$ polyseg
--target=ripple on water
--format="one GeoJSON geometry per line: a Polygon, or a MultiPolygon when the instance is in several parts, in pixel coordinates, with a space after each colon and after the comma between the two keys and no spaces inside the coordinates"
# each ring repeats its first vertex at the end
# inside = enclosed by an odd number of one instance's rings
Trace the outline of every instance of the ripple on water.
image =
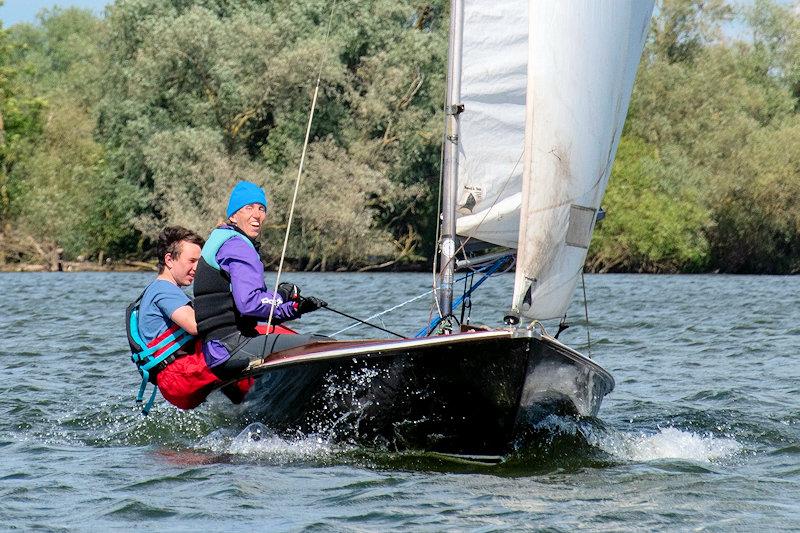
{"type": "MultiPolygon", "coordinates": [[[[138,383],[119,324],[124,303],[137,296],[151,274],[53,275],[0,275],[0,295],[15,294],[0,305],[0,355],[6,375],[0,392],[0,446],[5,454],[0,466],[0,493],[5,501],[0,520],[6,527],[57,529],[56,517],[72,517],[63,523],[79,529],[138,528],[144,516],[150,529],[205,529],[209,524],[250,528],[344,530],[348,529],[495,530],[536,527],[558,530],[687,530],[715,526],[741,530],[796,528],[800,423],[800,365],[796,365],[800,298],[800,277],[652,276],[586,276],[592,327],[591,355],[614,373],[618,385],[596,419],[553,419],[539,427],[541,443],[522,447],[499,465],[487,466],[420,452],[389,453],[338,446],[312,435],[285,438],[250,424],[243,412],[214,397],[195,412],[184,413],[159,400],[150,416],[144,418],[133,401],[138,383]],[[47,305],[55,296],[62,306],[47,305]]],[[[333,306],[365,317],[429,288],[429,274],[291,274],[308,294],[330,295],[333,306]]],[[[473,321],[496,325],[505,311],[513,274],[490,279],[473,299],[473,321]]],[[[384,318],[387,328],[410,332],[426,322],[430,309],[424,299],[384,318]]],[[[305,331],[333,332],[351,324],[331,313],[305,316],[298,326],[305,331]]],[[[585,345],[581,294],[567,312],[573,326],[562,335],[569,345],[585,345]]],[[[367,330],[354,328],[342,336],[357,339],[367,330]]]]}
{"type": "Polygon", "coordinates": [[[770,451],[768,455],[800,455],[800,444],[794,444],[778,448],[770,451]]]}
{"type": "Polygon", "coordinates": [[[115,518],[125,518],[140,522],[156,519],[172,517],[177,515],[177,512],[161,507],[153,506],[138,500],[126,499],[122,503],[117,505],[111,510],[105,513],[104,516],[115,518]]]}
{"type": "Polygon", "coordinates": [[[734,400],[738,398],[738,394],[732,390],[728,389],[723,390],[719,389],[714,389],[708,390],[699,391],[682,399],[686,401],[697,402],[709,401],[720,402],[726,402],[730,400],[734,400]]]}

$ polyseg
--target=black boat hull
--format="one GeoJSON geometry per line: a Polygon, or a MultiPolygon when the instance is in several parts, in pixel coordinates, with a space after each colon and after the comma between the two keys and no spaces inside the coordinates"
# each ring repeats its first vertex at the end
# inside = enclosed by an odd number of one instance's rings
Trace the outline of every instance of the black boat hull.
{"type": "Polygon", "coordinates": [[[269,358],[249,371],[259,376],[247,400],[247,407],[255,418],[282,434],[320,434],[326,439],[391,450],[421,450],[464,455],[503,455],[511,451],[537,422],[550,414],[596,416],[603,398],[614,388],[613,378],[598,365],[550,337],[529,331],[516,332],[500,330],[403,341],[376,341],[364,343],[324,343],[308,354],[297,348],[269,358]]]}

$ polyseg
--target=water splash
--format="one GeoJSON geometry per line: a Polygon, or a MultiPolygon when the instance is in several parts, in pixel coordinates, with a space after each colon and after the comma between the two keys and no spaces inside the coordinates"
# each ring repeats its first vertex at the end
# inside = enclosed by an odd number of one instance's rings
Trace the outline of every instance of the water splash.
{"type": "Polygon", "coordinates": [[[289,463],[324,460],[342,452],[347,449],[332,444],[318,435],[299,435],[294,438],[286,438],[279,436],[273,431],[262,423],[256,422],[251,424],[235,435],[224,429],[215,431],[200,441],[197,447],[222,454],[233,455],[279,463],[289,463]]]}
{"type": "Polygon", "coordinates": [[[701,434],[672,427],[660,428],[656,434],[640,434],[617,432],[608,435],[600,440],[599,444],[601,449],[617,457],[632,461],[651,461],[665,459],[675,459],[702,462],[711,462],[730,457],[742,451],[742,446],[734,439],[706,434],[701,434]]]}
{"type": "Polygon", "coordinates": [[[565,438],[578,439],[594,449],[599,450],[613,457],[627,461],[642,462],[673,459],[709,463],[728,458],[742,451],[743,446],[734,439],[709,433],[702,434],[673,427],[658,428],[657,433],[635,432],[625,432],[606,427],[601,422],[590,419],[579,419],[551,415],[536,425],[535,429],[548,435],[546,441],[551,448],[556,448],[565,438]]]}

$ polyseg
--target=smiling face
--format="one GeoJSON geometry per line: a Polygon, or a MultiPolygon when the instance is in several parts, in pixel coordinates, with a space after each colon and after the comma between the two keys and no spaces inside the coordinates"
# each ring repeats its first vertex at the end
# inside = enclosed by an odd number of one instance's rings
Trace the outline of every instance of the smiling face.
{"type": "Polygon", "coordinates": [[[266,207],[258,202],[244,206],[233,214],[229,220],[249,237],[253,239],[257,238],[260,233],[263,222],[266,216],[266,207]]]}
{"type": "Polygon", "coordinates": [[[168,253],[165,255],[164,262],[166,268],[173,279],[180,286],[187,286],[191,284],[194,278],[197,265],[201,252],[201,247],[196,244],[186,241],[181,241],[178,246],[178,251],[175,255],[168,253]]]}

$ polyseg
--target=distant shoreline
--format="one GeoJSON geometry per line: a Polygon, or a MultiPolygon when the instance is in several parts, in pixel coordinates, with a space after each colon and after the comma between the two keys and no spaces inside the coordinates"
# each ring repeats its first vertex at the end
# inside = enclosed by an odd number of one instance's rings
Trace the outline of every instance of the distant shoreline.
{"type": "Polygon", "coordinates": [[[144,272],[155,272],[157,268],[155,263],[151,264],[142,262],[133,262],[129,261],[117,262],[113,262],[106,264],[99,264],[94,262],[62,261],[59,268],[48,264],[36,263],[12,263],[0,264],[0,273],[15,272],[45,272],[49,273],[64,272],[135,272],[139,271],[144,272]]]}
{"type": "MultiPolygon", "coordinates": [[[[12,263],[0,264],[0,273],[35,273],[84,272],[157,272],[157,267],[156,263],[132,261],[111,262],[103,265],[89,261],[64,261],[61,265],[61,270],[54,268],[50,265],[38,263],[12,263]]],[[[752,273],[738,274],[722,273],[718,271],[698,272],[632,272],[604,272],[604,274],[688,275],[752,275],[775,276],[788,276],[797,275],[800,273],[752,273]]],[[[391,273],[424,272],[430,273],[430,269],[426,268],[422,265],[406,265],[407,268],[379,269],[368,267],[364,269],[342,270],[327,270],[322,272],[329,273],[391,273]]],[[[320,272],[317,270],[297,270],[285,267],[283,272],[320,272]]],[[[277,270],[268,268],[267,273],[277,270]]],[[[596,272],[585,272],[590,275],[596,272]]]]}
{"type": "MultiPolygon", "coordinates": [[[[128,261],[110,262],[103,264],[91,261],[61,261],[59,266],[43,263],[10,263],[0,264],[0,273],[21,272],[37,273],[78,272],[157,272],[157,266],[156,262],[128,261]]],[[[378,265],[361,269],[343,270],[327,270],[323,272],[426,272],[430,270],[423,264],[407,264],[398,269],[396,264],[388,268],[382,268],[378,265]]],[[[283,270],[287,272],[318,272],[318,270],[299,270],[285,266],[283,270]]],[[[272,271],[268,267],[267,271],[272,271]]]]}

